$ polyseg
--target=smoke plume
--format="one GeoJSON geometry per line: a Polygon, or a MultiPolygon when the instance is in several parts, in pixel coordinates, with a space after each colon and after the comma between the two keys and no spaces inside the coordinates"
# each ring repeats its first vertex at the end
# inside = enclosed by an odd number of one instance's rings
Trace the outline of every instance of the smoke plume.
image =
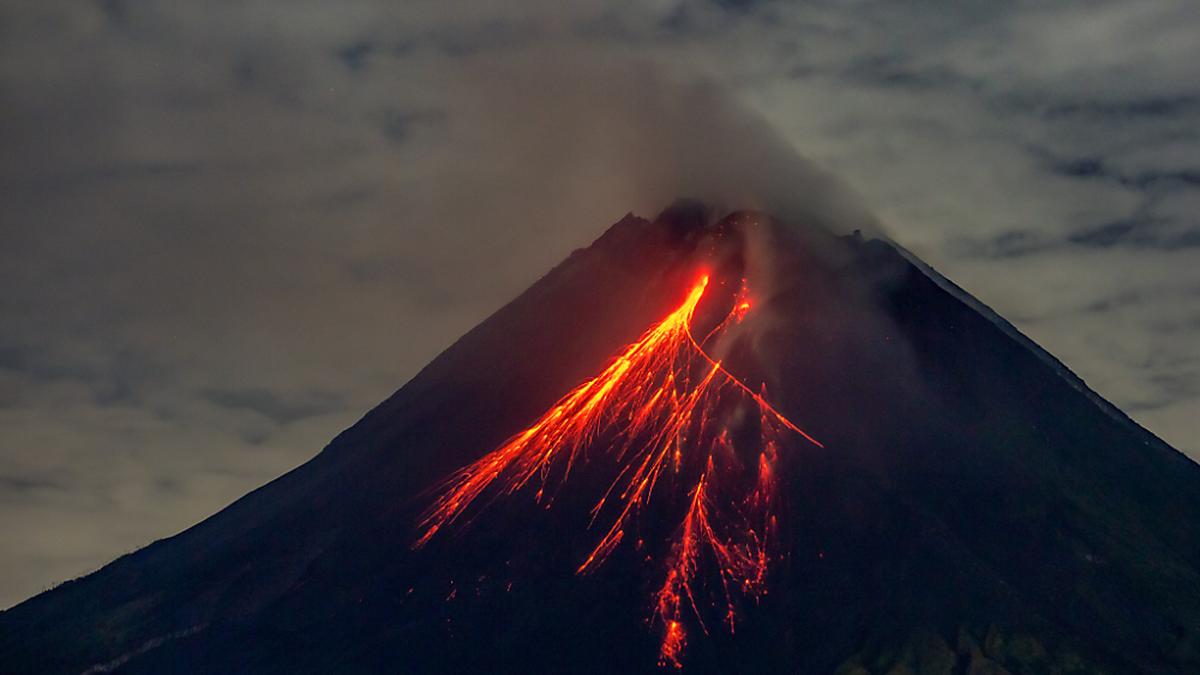
{"type": "Polygon", "coordinates": [[[430,209],[442,223],[495,223],[497,215],[512,214],[521,221],[497,229],[517,234],[517,245],[545,247],[546,239],[580,246],[627,210],[650,217],[678,197],[697,198],[708,204],[716,217],[735,209],[759,209],[794,224],[818,226],[834,232],[877,228],[876,220],[846,186],[805,158],[763,120],[737,101],[734,93],[712,79],[678,66],[578,49],[540,47],[516,53],[504,59],[465,63],[446,91],[460,112],[450,131],[460,148],[452,164],[440,166],[436,186],[428,195],[430,209]]]}

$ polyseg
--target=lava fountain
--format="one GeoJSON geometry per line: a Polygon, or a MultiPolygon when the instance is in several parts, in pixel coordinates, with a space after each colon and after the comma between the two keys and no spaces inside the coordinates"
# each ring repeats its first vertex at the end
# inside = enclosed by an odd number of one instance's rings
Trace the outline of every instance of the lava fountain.
{"type": "Polygon", "coordinates": [[[757,392],[733,374],[708,349],[745,318],[751,308],[744,282],[726,315],[700,340],[692,334],[693,318],[710,282],[705,274],[695,282],[683,303],[621,352],[598,376],[586,381],[561,398],[533,424],[449,478],[419,523],[418,549],[455,521],[486,492],[509,495],[536,484],[535,499],[550,504],[545,491],[551,476],[565,482],[590,451],[616,464],[616,476],[591,510],[591,522],[609,524],[576,573],[587,574],[602,565],[623,540],[656,491],[664,491],[664,475],[696,473],[693,480],[670,480],[671,489],[686,491],[686,512],[672,538],[664,579],[654,597],[652,621],[661,626],[660,664],[679,668],[688,637],[684,618],[689,609],[704,634],[709,632],[698,598],[697,581],[705,565],[713,565],[723,609],[721,621],[731,633],[735,628],[735,593],[755,599],[762,596],[776,529],[776,463],[788,434],[822,446],[767,402],[765,386],[757,392]],[[750,412],[758,419],[752,441],[758,460],[751,466],[739,459],[731,421],[750,412]],[[700,467],[696,472],[684,471],[686,466],[700,467]]]}

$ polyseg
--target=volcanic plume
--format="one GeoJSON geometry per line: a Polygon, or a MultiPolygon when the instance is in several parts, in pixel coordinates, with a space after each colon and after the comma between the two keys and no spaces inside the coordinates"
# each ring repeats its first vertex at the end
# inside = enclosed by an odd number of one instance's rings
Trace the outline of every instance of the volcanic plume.
{"type": "Polygon", "coordinates": [[[1009,324],[890,241],[798,228],[749,211],[715,219],[695,204],[681,204],[650,220],[629,215],[465,336],[307,463],[193,527],[0,614],[0,672],[302,672],[529,673],[929,672],[1187,673],[1200,671],[1200,468],[1127,418],[1009,324]]]}

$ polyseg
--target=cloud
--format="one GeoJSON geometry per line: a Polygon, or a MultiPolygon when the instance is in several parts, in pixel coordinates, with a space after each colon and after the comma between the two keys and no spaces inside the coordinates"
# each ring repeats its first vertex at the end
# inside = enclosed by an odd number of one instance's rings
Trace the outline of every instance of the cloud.
{"type": "Polygon", "coordinates": [[[1189,2],[1010,4],[776,2],[386,3],[375,0],[184,4],[48,0],[0,6],[0,448],[0,533],[10,544],[0,559],[1,605],[188,525],[308,457],[463,332],[627,211],[652,213],[681,193],[849,224],[877,214],[892,236],[1002,313],[1152,430],[1195,456],[1200,298],[1196,261],[1200,94],[1193,84],[1198,10],[1189,2]],[[848,181],[852,191],[825,178],[827,170],[848,181]]]}
{"type": "Polygon", "coordinates": [[[341,412],[343,405],[341,396],[332,392],[302,392],[298,394],[275,392],[260,388],[245,388],[243,389],[207,389],[200,393],[202,398],[219,406],[233,410],[248,410],[261,415],[278,424],[283,425],[324,414],[341,412]]]}

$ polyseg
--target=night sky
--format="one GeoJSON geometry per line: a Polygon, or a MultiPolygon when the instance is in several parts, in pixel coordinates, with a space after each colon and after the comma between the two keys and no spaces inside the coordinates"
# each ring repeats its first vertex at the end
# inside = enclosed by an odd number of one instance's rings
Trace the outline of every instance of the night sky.
{"type": "Polygon", "coordinates": [[[1194,458],[1200,458],[1200,221],[1200,5],[1187,0],[1120,2],[626,2],[526,3],[94,0],[0,1],[0,605],[4,607],[197,521],[311,456],[460,335],[630,210],[649,217],[680,194],[789,213],[814,200],[829,202],[842,224],[884,231],[1010,320],[1143,425],[1194,458]],[[833,188],[813,166],[837,176],[846,187],[833,188]]]}

